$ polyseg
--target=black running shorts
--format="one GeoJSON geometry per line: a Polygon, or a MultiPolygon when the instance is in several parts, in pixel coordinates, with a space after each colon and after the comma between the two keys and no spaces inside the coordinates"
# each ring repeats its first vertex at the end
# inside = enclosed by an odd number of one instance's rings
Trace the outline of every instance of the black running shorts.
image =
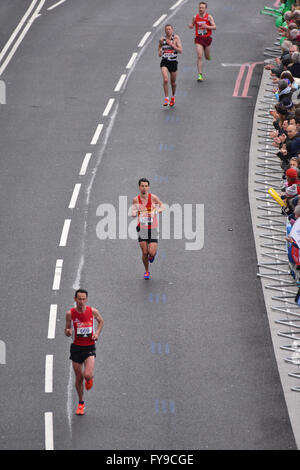
{"type": "Polygon", "coordinates": [[[95,356],[96,358],[96,349],[95,345],[84,346],[80,346],[73,343],[70,348],[70,359],[74,362],[82,364],[87,358],[91,356],[95,356]]]}
{"type": "Polygon", "coordinates": [[[160,66],[161,67],[165,67],[167,68],[169,72],[176,72],[178,67],[178,62],[175,60],[171,61],[163,58],[161,61],[160,66]]]}
{"type": "Polygon", "coordinates": [[[157,228],[145,228],[145,229],[138,226],[137,225],[138,239],[139,242],[143,242],[145,241],[148,243],[158,243],[158,232],[157,228]]]}

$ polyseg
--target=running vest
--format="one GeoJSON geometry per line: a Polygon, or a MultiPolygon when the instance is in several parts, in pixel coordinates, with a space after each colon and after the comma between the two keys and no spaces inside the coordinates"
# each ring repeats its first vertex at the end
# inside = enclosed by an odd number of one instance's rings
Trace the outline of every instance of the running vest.
{"type": "Polygon", "coordinates": [[[139,207],[138,216],[138,227],[145,229],[150,229],[157,228],[158,226],[158,220],[157,215],[153,212],[151,193],[148,193],[148,197],[147,204],[144,203],[141,198],[139,194],[138,197],[139,207]],[[140,215],[141,211],[140,212],[140,208],[143,210],[147,209],[147,214],[144,213],[140,215]]]}
{"type": "Polygon", "coordinates": [[[198,13],[195,18],[195,37],[199,37],[199,36],[203,37],[207,37],[211,36],[212,32],[212,30],[200,29],[199,26],[203,26],[203,24],[209,25],[210,26],[211,24],[208,18],[208,13],[205,14],[204,17],[200,17],[199,13],[198,13]]]}
{"type": "MultiPolygon", "coordinates": [[[[162,53],[162,58],[171,61],[173,61],[177,60],[177,56],[178,54],[176,50],[171,46],[166,43],[166,37],[163,38],[162,53]]],[[[170,40],[173,42],[174,40],[174,34],[172,34],[172,36],[170,40]]]]}
{"type": "Polygon", "coordinates": [[[91,339],[94,331],[94,317],[92,312],[92,308],[90,306],[86,306],[86,310],[82,313],[79,313],[75,308],[71,308],[71,316],[73,328],[74,336],[74,344],[81,346],[85,346],[94,345],[95,341],[91,339]]]}

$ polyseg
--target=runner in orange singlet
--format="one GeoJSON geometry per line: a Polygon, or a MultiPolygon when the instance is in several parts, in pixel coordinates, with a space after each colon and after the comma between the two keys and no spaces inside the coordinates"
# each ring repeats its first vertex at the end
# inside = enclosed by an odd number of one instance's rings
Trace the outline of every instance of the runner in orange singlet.
{"type": "Polygon", "coordinates": [[[206,12],[207,6],[207,2],[199,2],[199,13],[193,17],[192,23],[187,26],[191,29],[195,28],[195,42],[197,54],[198,81],[202,81],[203,79],[202,71],[203,67],[203,53],[208,61],[211,59],[210,51],[210,47],[212,42],[212,30],[216,30],[216,26],[214,20],[212,16],[206,12]]]}
{"type": "Polygon", "coordinates": [[[161,212],[165,209],[164,205],[156,195],[149,193],[150,182],[145,178],[141,178],[139,181],[139,186],[140,194],[133,199],[132,214],[133,217],[138,216],[137,233],[138,231],[138,239],[142,253],[142,260],[145,268],[144,279],[150,279],[149,264],[153,262],[157,252],[158,234],[158,219],[157,214],[161,212]]]}
{"type": "Polygon", "coordinates": [[[70,354],[76,379],[75,386],[78,394],[79,402],[76,414],[83,415],[85,411],[85,405],[83,399],[83,382],[85,378],[85,387],[87,391],[93,386],[94,366],[96,354],[95,342],[97,341],[103,326],[103,319],[97,309],[86,305],[88,294],[86,290],[82,289],[78,289],[75,293],[74,299],[77,307],[69,309],[66,315],[66,323],[64,331],[66,336],[73,336],[74,340],[71,346],[70,354]],[[98,324],[96,332],[94,328],[94,318],[98,324]]]}

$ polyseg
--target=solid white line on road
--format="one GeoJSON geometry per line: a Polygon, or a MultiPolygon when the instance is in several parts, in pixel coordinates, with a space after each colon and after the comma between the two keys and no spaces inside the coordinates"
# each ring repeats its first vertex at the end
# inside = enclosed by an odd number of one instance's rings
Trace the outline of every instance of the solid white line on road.
{"type": "Polygon", "coordinates": [[[60,0],[60,1],[53,5],[47,8],[48,11],[49,9],[49,11],[55,8],[65,2],[67,0],[60,0]]]}
{"type": "Polygon", "coordinates": [[[110,98],[105,109],[103,113],[103,116],[108,116],[109,113],[113,105],[115,100],[114,98],[110,98]]]}
{"type": "Polygon", "coordinates": [[[56,322],[57,314],[57,304],[51,304],[50,307],[49,317],[48,330],[48,339],[54,339],[55,337],[56,322]]]}
{"type": "Polygon", "coordinates": [[[38,13],[41,9],[43,5],[45,2],[45,0],[41,0],[40,3],[37,8],[28,21],[27,24],[21,33],[19,37],[13,46],[5,61],[3,63],[0,68],[0,76],[1,76],[12,58],[28,31],[37,17],[40,16],[38,13]]]}
{"type": "Polygon", "coordinates": [[[87,153],[84,158],[79,174],[81,176],[85,175],[86,173],[89,162],[92,155],[91,153],[87,153]]]}
{"type": "Polygon", "coordinates": [[[127,65],[126,64],[126,69],[130,69],[132,66],[138,54],[137,52],[134,52],[131,57],[127,65]]]}
{"type": "Polygon", "coordinates": [[[53,355],[46,355],[45,364],[45,393],[52,393],[53,391],[53,355]]]}
{"type": "Polygon", "coordinates": [[[167,14],[163,14],[153,25],[154,28],[158,26],[167,16],[167,14]]]}
{"type": "Polygon", "coordinates": [[[173,10],[183,2],[183,0],[178,0],[171,8],[170,6],[170,10],[173,10]]]}
{"type": "Polygon", "coordinates": [[[44,413],[45,427],[45,449],[48,450],[53,450],[54,448],[53,428],[53,413],[51,412],[46,412],[44,413]]]}
{"type": "Polygon", "coordinates": [[[53,283],[52,290],[59,290],[60,286],[61,277],[63,264],[63,260],[61,259],[57,259],[55,269],[54,278],[53,283]]]}
{"type": "Polygon", "coordinates": [[[121,89],[124,82],[126,78],[126,74],[122,74],[114,90],[115,92],[119,92],[121,89]]]}
{"type": "Polygon", "coordinates": [[[0,62],[1,62],[3,58],[11,44],[13,42],[19,31],[21,29],[27,18],[30,14],[31,12],[38,0],[33,0],[28,9],[15,29],[7,42],[2,50],[0,54],[0,62]]]}
{"type": "Polygon", "coordinates": [[[82,184],[78,183],[76,184],[75,184],[73,192],[71,198],[68,208],[72,209],[75,208],[77,200],[81,186],[81,185],[82,184]]]}
{"type": "Polygon", "coordinates": [[[151,34],[151,32],[149,32],[145,33],[145,34],[138,45],[138,47],[143,47],[147,40],[151,34]]]}
{"type": "Polygon", "coordinates": [[[68,237],[69,229],[70,229],[71,219],[65,219],[63,227],[59,244],[59,246],[63,247],[66,246],[68,237]]]}
{"type": "Polygon", "coordinates": [[[96,129],[93,137],[91,141],[90,145],[96,145],[97,142],[101,133],[103,126],[103,124],[98,124],[97,128],[96,129]]]}

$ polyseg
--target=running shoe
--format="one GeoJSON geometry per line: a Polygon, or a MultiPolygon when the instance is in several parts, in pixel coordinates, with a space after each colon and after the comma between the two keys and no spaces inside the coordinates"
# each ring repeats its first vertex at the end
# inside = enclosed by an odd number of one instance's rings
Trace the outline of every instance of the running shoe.
{"type": "Polygon", "coordinates": [[[171,108],[173,105],[174,107],[175,101],[175,96],[172,96],[172,97],[169,104],[171,108]]]}
{"type": "Polygon", "coordinates": [[[202,74],[198,74],[197,82],[198,81],[203,81],[203,75],[202,74]]]}
{"type": "Polygon", "coordinates": [[[78,407],[76,411],[76,415],[84,415],[85,413],[85,404],[83,404],[80,403],[79,402],[78,407]]]}
{"type": "Polygon", "coordinates": [[[169,98],[167,96],[164,101],[163,106],[168,106],[169,102],[169,98]]]}
{"type": "Polygon", "coordinates": [[[86,380],[85,382],[85,386],[86,390],[90,390],[92,388],[93,384],[93,379],[89,379],[91,380],[86,380]]]}
{"type": "Polygon", "coordinates": [[[144,274],[144,278],[145,280],[149,280],[150,278],[150,272],[145,272],[144,274]]]}
{"type": "Polygon", "coordinates": [[[148,259],[151,264],[152,262],[153,264],[153,262],[155,258],[155,256],[150,256],[149,254],[148,259]]]}

